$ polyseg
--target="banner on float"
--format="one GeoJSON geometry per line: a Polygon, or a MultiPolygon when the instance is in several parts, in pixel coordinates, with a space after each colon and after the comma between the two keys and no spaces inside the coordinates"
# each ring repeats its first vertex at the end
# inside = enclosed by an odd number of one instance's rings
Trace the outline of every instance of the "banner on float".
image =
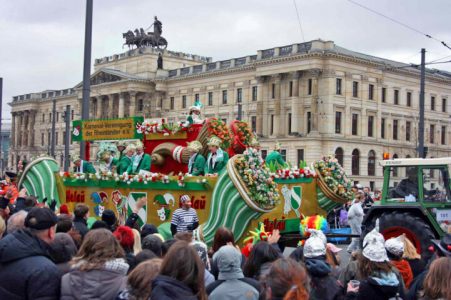
{"type": "Polygon", "coordinates": [[[81,120],[73,120],[72,139],[74,141],[84,141],[107,140],[136,139],[142,139],[143,135],[138,126],[143,122],[143,117],[129,117],[131,118],[109,119],[81,120]]]}

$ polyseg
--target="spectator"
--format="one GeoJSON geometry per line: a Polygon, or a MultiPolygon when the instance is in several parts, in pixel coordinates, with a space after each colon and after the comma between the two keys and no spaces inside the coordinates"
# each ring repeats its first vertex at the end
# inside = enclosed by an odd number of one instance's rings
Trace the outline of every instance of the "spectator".
{"type": "Polygon", "coordinates": [[[1,196],[0,197],[0,217],[2,217],[6,222],[8,219],[10,214],[9,203],[9,198],[8,198],[1,196]]]}
{"type": "Polygon", "coordinates": [[[171,224],[171,231],[173,236],[177,233],[181,232],[192,231],[196,229],[199,224],[199,220],[196,212],[191,206],[191,198],[187,195],[183,195],[179,198],[183,208],[176,209],[173,214],[171,224]]]}
{"type": "Polygon", "coordinates": [[[168,240],[164,241],[161,248],[162,252],[162,257],[165,257],[167,253],[172,246],[172,245],[176,243],[177,241],[173,239],[168,240]]]}
{"type": "Polygon", "coordinates": [[[217,264],[219,271],[218,280],[215,282],[207,286],[208,300],[223,299],[253,299],[258,300],[261,288],[260,284],[256,280],[249,278],[244,278],[244,277],[241,267],[241,254],[234,246],[228,245],[223,246],[214,254],[213,259],[217,264]]]}
{"type": "Polygon", "coordinates": [[[87,220],[89,216],[89,207],[85,204],[78,204],[75,206],[74,213],[74,218],[73,222],[75,229],[79,232],[83,239],[87,232],[88,232],[87,221],[87,220]]]}
{"type": "Polygon", "coordinates": [[[304,254],[305,266],[310,277],[311,281],[310,299],[323,299],[330,300],[342,298],[342,288],[337,280],[332,275],[332,268],[326,261],[326,246],[327,242],[326,238],[322,232],[318,230],[308,229],[311,233],[310,237],[306,240],[304,247],[304,254]]]}
{"type": "Polygon", "coordinates": [[[91,229],[92,230],[102,228],[108,229],[109,231],[109,227],[107,223],[101,220],[97,220],[92,224],[91,229]]]}
{"type": "Polygon", "coordinates": [[[143,240],[147,235],[152,234],[159,233],[157,227],[155,225],[151,224],[146,224],[142,227],[141,232],[141,240],[143,240]]]}
{"type": "Polygon", "coordinates": [[[67,204],[62,204],[59,209],[60,216],[61,215],[66,215],[70,216],[70,214],[67,204]]]}
{"type": "Polygon", "coordinates": [[[142,247],[141,240],[140,232],[138,230],[134,229],[132,229],[133,234],[134,238],[133,253],[135,256],[142,251],[142,247]]]}
{"type": "Polygon", "coordinates": [[[113,211],[109,209],[105,209],[102,215],[101,219],[108,225],[108,229],[112,232],[113,232],[116,230],[116,226],[117,220],[116,216],[113,211]]]}
{"type": "Polygon", "coordinates": [[[69,215],[59,215],[58,217],[58,221],[56,227],[56,233],[68,233],[74,226],[72,219],[69,215]]]}
{"type": "Polygon", "coordinates": [[[126,274],[129,268],[124,258],[125,254],[120,244],[110,231],[106,229],[96,229],[87,233],[79,251],[72,261],[72,271],[63,276],[61,283],[61,300],[76,299],[114,299],[120,290],[125,288],[126,280],[126,274]]]}
{"type": "Polygon", "coordinates": [[[162,249],[163,243],[159,237],[155,235],[152,234],[145,237],[142,242],[142,249],[147,249],[153,252],[156,256],[161,258],[162,256],[162,249]]]}
{"type": "Polygon", "coordinates": [[[70,267],[69,263],[73,257],[77,252],[77,248],[72,238],[69,234],[60,232],[55,234],[55,238],[53,242],[50,246],[50,254],[54,262],[57,266],[61,273],[61,274],[65,274],[70,271],[70,267]]]}
{"type": "MultiPolygon", "coordinates": [[[[361,235],[362,231],[361,232],[361,227],[363,219],[364,214],[361,202],[363,199],[364,194],[359,190],[355,195],[355,199],[348,212],[348,222],[351,228],[351,233],[354,235],[361,235]]],[[[359,249],[360,245],[360,238],[353,237],[350,245],[348,246],[347,251],[350,253],[354,251],[359,249]]]]}
{"type": "Polygon", "coordinates": [[[369,187],[366,187],[363,189],[364,195],[363,207],[369,208],[370,207],[374,204],[374,201],[372,197],[371,196],[371,192],[369,187]]]}
{"type": "Polygon", "coordinates": [[[134,235],[132,230],[130,227],[121,225],[121,226],[117,227],[117,228],[113,234],[119,242],[123,249],[124,249],[126,260],[131,269],[133,269],[135,265],[135,256],[133,252],[134,242],[134,235]]]}
{"type": "Polygon", "coordinates": [[[145,249],[138,253],[135,258],[136,266],[145,261],[156,258],[160,258],[158,256],[154,254],[151,250],[145,249]]]}
{"type": "Polygon", "coordinates": [[[326,262],[331,266],[332,270],[332,274],[337,280],[341,272],[341,268],[340,266],[341,262],[340,257],[338,254],[342,249],[338,247],[331,243],[327,243],[326,246],[326,262]]]}
{"type": "Polygon", "coordinates": [[[162,260],[158,258],[154,258],[137,265],[136,268],[128,275],[127,282],[127,288],[120,292],[116,300],[132,300],[149,299],[151,291],[152,282],[158,274],[160,270],[161,266],[162,260]]]}
{"type": "Polygon", "coordinates": [[[404,250],[403,257],[409,264],[411,268],[413,275],[414,278],[417,277],[420,273],[424,271],[425,267],[425,265],[422,259],[421,260],[421,255],[417,253],[417,251],[415,247],[410,240],[406,237],[404,239],[404,250]]]}
{"type": "Polygon", "coordinates": [[[261,275],[264,275],[262,270],[269,270],[269,263],[274,261],[281,257],[281,253],[267,242],[265,241],[259,241],[252,249],[248,258],[247,259],[243,269],[244,274],[246,277],[253,278],[259,280],[261,275]]]}
{"type": "Polygon", "coordinates": [[[399,297],[404,300],[404,285],[401,276],[395,273],[393,268],[389,262],[385,248],[385,244],[384,237],[377,231],[377,227],[364,237],[362,255],[359,256],[359,267],[362,279],[358,287],[353,286],[350,281],[347,286],[347,299],[370,300],[388,299],[394,297],[399,297]]]}
{"type": "Polygon", "coordinates": [[[61,276],[58,269],[54,263],[49,259],[47,249],[54,239],[57,220],[56,216],[49,208],[32,208],[25,219],[25,229],[21,230],[17,230],[8,235],[0,241],[0,299],[6,299],[10,300],[21,299],[58,299],[61,276]]]}
{"type": "Polygon", "coordinates": [[[7,226],[7,233],[10,234],[15,231],[22,229],[25,227],[25,220],[28,213],[26,211],[22,210],[14,214],[8,219],[7,226]]]}
{"type": "Polygon", "coordinates": [[[304,250],[302,246],[299,246],[291,253],[289,257],[297,262],[301,262],[303,265],[304,261],[304,256],[303,252],[304,250]]]}
{"type": "Polygon", "coordinates": [[[305,300],[309,299],[309,288],[310,290],[309,278],[305,269],[302,265],[289,258],[280,258],[272,263],[269,273],[265,282],[265,289],[266,299],[271,300],[281,299],[286,300],[305,300]]]}
{"type": "Polygon", "coordinates": [[[450,284],[451,274],[451,258],[447,257],[442,257],[433,261],[426,276],[424,283],[423,295],[422,299],[427,300],[451,299],[451,288],[450,284]]]}
{"type": "Polygon", "coordinates": [[[401,235],[395,238],[388,239],[385,243],[385,247],[387,251],[387,254],[390,260],[391,264],[397,268],[403,278],[406,287],[409,288],[411,283],[413,279],[413,274],[410,265],[406,260],[402,258],[404,250],[404,236],[401,235]]]}
{"type": "Polygon", "coordinates": [[[186,242],[178,241],[170,248],[163,261],[161,266],[160,275],[156,277],[152,283],[151,299],[182,299],[191,300],[191,299],[206,300],[204,281],[204,267],[199,257],[193,248],[189,246],[186,242]]]}
{"type": "Polygon", "coordinates": [[[4,233],[5,233],[6,229],[6,225],[5,221],[1,216],[0,219],[0,239],[2,238],[4,233]]]}

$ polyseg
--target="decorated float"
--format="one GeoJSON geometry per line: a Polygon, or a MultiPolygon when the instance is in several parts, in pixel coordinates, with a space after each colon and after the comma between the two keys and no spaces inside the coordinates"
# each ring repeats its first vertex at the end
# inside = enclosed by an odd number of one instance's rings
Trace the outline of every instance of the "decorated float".
{"type": "Polygon", "coordinates": [[[276,228],[283,234],[298,233],[302,219],[306,216],[325,215],[333,208],[351,200],[350,183],[338,162],[333,157],[326,157],[309,167],[304,161],[298,166],[287,166],[283,169],[270,169],[262,160],[255,137],[246,122],[234,121],[229,126],[219,119],[210,118],[200,122],[189,122],[169,123],[165,120],[144,120],[138,117],[115,120],[91,120],[74,122],[73,140],[126,140],[130,143],[138,138],[144,145],[144,151],[152,157],[151,169],[137,174],[120,174],[106,170],[91,174],[66,172],[62,174],[56,160],[44,156],[29,163],[20,179],[19,185],[24,187],[41,202],[45,198],[55,200],[58,205],[66,204],[71,211],[77,203],[86,203],[91,209],[91,216],[100,217],[104,209],[113,209],[122,223],[140,198],[147,197],[147,205],[139,211],[139,224],[150,223],[158,225],[163,231],[168,228],[172,212],[181,206],[179,200],[182,195],[189,195],[198,214],[201,226],[195,231],[211,244],[217,227],[225,226],[233,230],[236,240],[245,239],[245,233],[262,223],[268,232],[276,228]],[[190,154],[187,142],[198,141],[201,146],[199,153],[207,157],[209,141],[213,135],[220,139],[220,147],[231,157],[219,173],[207,176],[192,176],[187,174],[190,154]]]}

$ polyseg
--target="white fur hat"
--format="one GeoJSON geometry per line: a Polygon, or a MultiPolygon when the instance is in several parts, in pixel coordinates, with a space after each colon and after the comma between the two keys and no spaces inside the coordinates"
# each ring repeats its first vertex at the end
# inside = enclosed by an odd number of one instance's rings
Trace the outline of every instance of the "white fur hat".
{"type": "Polygon", "coordinates": [[[396,256],[402,257],[401,256],[403,255],[404,251],[404,236],[402,235],[395,238],[392,238],[388,239],[385,243],[385,247],[387,251],[396,256]]]}
{"type": "Polygon", "coordinates": [[[383,236],[377,230],[378,226],[366,235],[363,242],[363,246],[362,255],[371,261],[376,262],[380,262],[389,261],[386,251],[385,246],[385,241],[383,236]]]}

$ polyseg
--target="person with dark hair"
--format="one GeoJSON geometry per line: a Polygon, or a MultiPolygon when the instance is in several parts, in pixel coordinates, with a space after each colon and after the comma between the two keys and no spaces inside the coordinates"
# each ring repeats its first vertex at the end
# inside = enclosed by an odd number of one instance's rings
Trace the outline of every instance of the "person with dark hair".
{"type": "Polygon", "coordinates": [[[56,227],[56,233],[66,233],[70,231],[74,226],[73,222],[71,217],[67,215],[59,215],[58,217],[58,221],[56,227]]]}
{"type": "Polygon", "coordinates": [[[219,271],[218,280],[212,283],[207,286],[208,300],[223,299],[253,299],[257,300],[259,298],[261,287],[258,281],[250,278],[245,278],[241,268],[241,254],[234,246],[228,245],[224,245],[213,255],[213,260],[218,267],[219,271]]]}
{"type": "Polygon", "coordinates": [[[61,282],[61,300],[86,299],[114,299],[120,290],[126,287],[126,276],[129,266],[124,259],[125,254],[123,249],[117,240],[109,230],[105,229],[96,229],[88,232],[78,252],[71,262],[72,270],[63,276],[61,282]]]}
{"type": "Polygon", "coordinates": [[[133,246],[134,246],[134,236],[133,232],[131,228],[127,226],[121,225],[113,232],[113,234],[119,242],[123,249],[124,249],[125,255],[127,262],[130,267],[130,270],[134,268],[136,263],[135,262],[135,258],[133,246]]]}
{"type": "MultiPolygon", "coordinates": [[[[231,245],[236,246],[234,238],[234,236],[231,230],[225,227],[219,227],[216,231],[213,241],[213,245],[209,254],[211,257],[223,246],[227,245],[227,244],[231,245]]],[[[217,265],[214,260],[213,262],[212,260],[211,267],[211,274],[216,278],[214,279],[218,279],[219,270],[217,265]]],[[[243,269],[246,259],[244,255],[242,255],[242,257],[240,267],[243,269]]]]}
{"type": "Polygon", "coordinates": [[[206,300],[206,296],[204,282],[204,267],[199,257],[193,248],[187,243],[182,241],[178,241],[170,248],[163,260],[160,273],[152,282],[152,286],[151,299],[160,299],[167,300],[172,299],[176,300],[180,299],[191,300],[206,300]]]}
{"type": "Polygon", "coordinates": [[[107,223],[101,220],[97,220],[92,224],[91,229],[92,230],[101,228],[108,229],[109,229],[109,227],[107,223]]]}
{"type": "Polygon", "coordinates": [[[302,246],[298,246],[289,256],[289,257],[297,262],[304,263],[304,256],[303,252],[304,250],[302,246]]]}
{"type": "Polygon", "coordinates": [[[305,300],[309,299],[309,291],[310,287],[309,278],[304,267],[291,258],[279,258],[271,264],[268,275],[264,283],[265,288],[266,300],[273,300],[280,299],[287,300],[305,300]]]}
{"type": "Polygon", "coordinates": [[[145,261],[156,258],[160,258],[157,255],[150,250],[146,249],[144,249],[136,255],[135,260],[136,265],[135,267],[136,269],[136,266],[145,261]]]}
{"type": "Polygon", "coordinates": [[[162,256],[162,251],[163,243],[161,239],[157,236],[152,234],[145,237],[142,242],[142,249],[146,249],[150,250],[157,256],[161,258],[162,256]]]}
{"type": "Polygon", "coordinates": [[[152,224],[145,224],[141,229],[141,240],[142,240],[147,236],[150,234],[152,234],[159,233],[159,232],[156,226],[152,224]]]}
{"type": "Polygon", "coordinates": [[[48,254],[49,245],[53,242],[55,235],[55,226],[57,222],[57,217],[49,208],[32,208],[25,219],[25,229],[21,230],[17,230],[0,240],[0,299],[16,300],[23,299],[58,299],[61,275],[56,265],[53,263],[48,254]]]}
{"type": "Polygon", "coordinates": [[[265,241],[261,241],[252,248],[249,256],[246,261],[243,270],[245,276],[253,279],[259,280],[263,269],[270,269],[268,264],[276,260],[282,256],[280,252],[269,244],[269,243],[265,241]]]}
{"type": "Polygon", "coordinates": [[[49,252],[54,262],[57,266],[61,273],[61,274],[65,274],[70,271],[70,267],[69,263],[73,257],[77,252],[77,248],[72,238],[69,234],[60,232],[55,234],[55,238],[53,242],[50,246],[50,250],[49,252]]]}
{"type": "Polygon", "coordinates": [[[160,270],[162,262],[161,258],[154,258],[144,262],[140,264],[128,275],[127,282],[127,288],[119,293],[116,300],[134,300],[149,299],[151,291],[152,282],[158,274],[160,270]]]}
{"type": "Polygon", "coordinates": [[[105,209],[102,214],[101,220],[105,222],[108,226],[108,229],[112,232],[114,232],[116,230],[117,224],[116,226],[117,220],[115,213],[111,210],[109,209],[105,209]]]}
{"type": "Polygon", "coordinates": [[[161,248],[162,250],[162,257],[165,257],[167,253],[173,244],[174,245],[177,241],[173,239],[171,239],[169,240],[164,241],[161,248]]]}
{"type": "Polygon", "coordinates": [[[78,204],[75,206],[74,213],[74,218],[73,223],[76,230],[81,234],[82,238],[84,238],[84,237],[88,231],[87,222],[87,220],[89,216],[89,207],[85,204],[78,204]]]}

